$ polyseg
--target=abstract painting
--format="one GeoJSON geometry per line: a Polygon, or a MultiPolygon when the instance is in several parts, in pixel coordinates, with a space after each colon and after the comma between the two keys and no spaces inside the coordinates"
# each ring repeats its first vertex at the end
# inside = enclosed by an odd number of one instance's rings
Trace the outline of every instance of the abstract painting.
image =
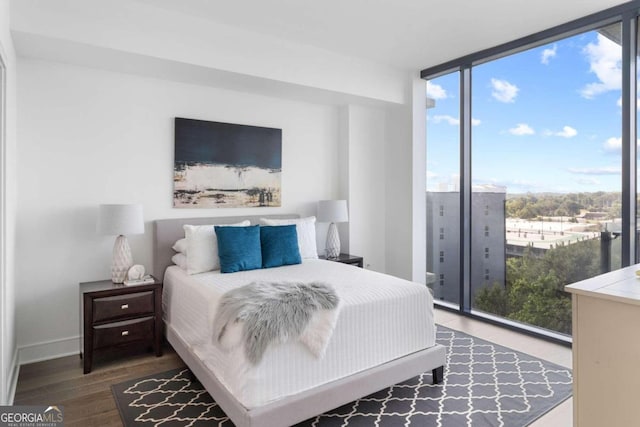
{"type": "Polygon", "coordinates": [[[274,207],[281,206],[281,183],[282,133],[281,129],[180,118],[175,118],[174,194],[174,207],[180,208],[255,207],[274,207]]]}

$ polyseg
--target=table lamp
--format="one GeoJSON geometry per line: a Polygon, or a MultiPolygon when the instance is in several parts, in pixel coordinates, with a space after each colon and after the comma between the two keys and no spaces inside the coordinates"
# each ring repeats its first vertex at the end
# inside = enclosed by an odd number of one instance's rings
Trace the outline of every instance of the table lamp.
{"type": "Polygon", "coordinates": [[[133,264],[133,260],[130,247],[125,235],[130,234],[140,234],[144,233],[144,226],[142,205],[138,204],[102,204],[99,208],[99,212],[97,224],[97,232],[104,235],[114,235],[118,236],[115,241],[111,269],[112,281],[115,283],[123,283],[126,277],[127,272],[133,264]]]}
{"type": "Polygon", "coordinates": [[[347,204],[346,200],[322,200],[318,202],[318,207],[317,218],[319,222],[330,222],[330,224],[327,235],[326,246],[326,257],[329,259],[337,259],[340,253],[340,241],[336,223],[348,221],[348,217],[347,204]]]}

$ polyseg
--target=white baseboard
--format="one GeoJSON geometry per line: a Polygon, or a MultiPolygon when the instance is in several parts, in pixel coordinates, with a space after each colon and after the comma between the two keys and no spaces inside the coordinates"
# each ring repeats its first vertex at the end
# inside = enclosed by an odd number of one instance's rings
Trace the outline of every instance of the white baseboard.
{"type": "Polygon", "coordinates": [[[78,336],[71,337],[31,344],[25,345],[19,347],[19,364],[23,365],[36,362],[43,361],[76,354],[77,356],[80,352],[80,337],[78,336]]]}
{"type": "Polygon", "coordinates": [[[7,396],[7,405],[13,405],[19,374],[20,366],[18,362],[18,349],[16,348],[13,355],[10,367],[10,373],[7,384],[8,385],[7,396]]]}

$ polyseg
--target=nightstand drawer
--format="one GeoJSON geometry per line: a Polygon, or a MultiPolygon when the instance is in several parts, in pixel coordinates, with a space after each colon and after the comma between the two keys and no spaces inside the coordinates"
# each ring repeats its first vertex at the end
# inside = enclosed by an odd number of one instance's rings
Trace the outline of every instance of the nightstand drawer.
{"type": "Polygon", "coordinates": [[[94,323],[131,317],[131,316],[147,314],[154,312],[154,297],[152,291],[148,291],[129,294],[100,298],[93,299],[93,319],[94,323]]]}
{"type": "Polygon", "coordinates": [[[144,317],[146,318],[136,319],[107,324],[94,327],[94,348],[100,348],[114,345],[118,345],[136,341],[148,341],[152,342],[154,335],[154,317],[144,317]]]}
{"type": "Polygon", "coordinates": [[[93,363],[94,350],[104,351],[117,347],[121,350],[128,348],[139,350],[143,347],[152,347],[157,357],[162,356],[162,283],[154,279],[154,283],[129,286],[113,283],[111,279],[80,283],[80,299],[82,318],[80,335],[84,337],[82,345],[83,371],[86,375],[91,372],[93,363]]]}

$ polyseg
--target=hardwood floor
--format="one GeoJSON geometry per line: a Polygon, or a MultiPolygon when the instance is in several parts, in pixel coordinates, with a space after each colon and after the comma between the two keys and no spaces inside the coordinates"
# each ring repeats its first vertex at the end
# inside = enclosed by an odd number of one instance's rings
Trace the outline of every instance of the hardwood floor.
{"type": "MultiPolygon", "coordinates": [[[[64,405],[65,426],[122,426],[121,420],[111,393],[111,385],[133,379],[183,366],[184,364],[171,348],[167,346],[162,357],[156,358],[151,352],[134,355],[119,355],[117,359],[96,355],[92,373],[83,376],[82,361],[77,355],[21,366],[14,404],[19,405],[64,405]]],[[[440,324],[532,355],[571,368],[571,349],[566,347],[526,336],[518,333],[441,310],[436,310],[436,321],[440,324]]],[[[566,427],[572,425],[572,399],[569,399],[532,424],[531,427],[566,427]]]]}
{"type": "Polygon", "coordinates": [[[82,361],[77,355],[21,366],[14,403],[16,405],[63,405],[65,426],[123,426],[111,392],[110,385],[183,366],[182,361],[168,345],[164,350],[163,356],[155,357],[152,352],[133,355],[118,355],[118,358],[110,361],[103,357],[95,356],[92,373],[83,375],[82,361]]]}

